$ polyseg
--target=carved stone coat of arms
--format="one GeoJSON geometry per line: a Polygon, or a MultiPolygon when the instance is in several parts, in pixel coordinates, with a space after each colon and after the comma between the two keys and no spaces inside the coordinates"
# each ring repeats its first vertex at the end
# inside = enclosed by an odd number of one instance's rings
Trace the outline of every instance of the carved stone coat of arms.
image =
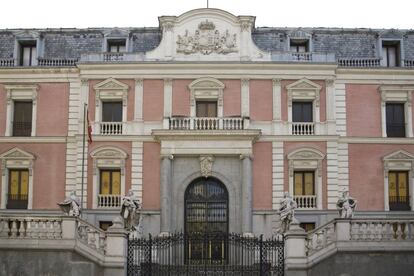
{"type": "Polygon", "coordinates": [[[230,53],[237,52],[237,34],[230,34],[229,30],[227,30],[223,33],[216,29],[216,27],[214,23],[207,20],[198,24],[198,28],[192,36],[187,29],[184,35],[178,35],[177,42],[177,53],[182,53],[187,55],[196,53],[200,53],[204,55],[208,55],[212,53],[222,54],[226,54],[230,53]]]}

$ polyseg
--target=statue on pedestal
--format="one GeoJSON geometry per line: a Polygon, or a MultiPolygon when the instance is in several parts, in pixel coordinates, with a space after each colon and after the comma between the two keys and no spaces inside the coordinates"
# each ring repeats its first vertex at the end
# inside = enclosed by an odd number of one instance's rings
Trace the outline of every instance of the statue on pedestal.
{"type": "Polygon", "coordinates": [[[352,218],[353,216],[354,211],[356,207],[357,202],[358,201],[351,197],[350,198],[348,191],[343,191],[342,193],[342,197],[338,199],[337,204],[336,203],[338,211],[339,209],[339,214],[341,218],[352,218]]]}
{"type": "Polygon", "coordinates": [[[141,210],[141,204],[139,200],[134,195],[132,189],[131,189],[126,196],[122,197],[121,216],[123,218],[124,222],[124,226],[127,231],[135,231],[137,228],[140,221],[140,215],[139,211],[141,210]]]}
{"type": "Polygon", "coordinates": [[[71,192],[70,196],[65,199],[65,200],[59,203],[58,204],[62,211],[68,216],[72,216],[79,217],[81,212],[80,200],[79,199],[76,195],[76,191],[75,190],[71,192]]]}
{"type": "Polygon", "coordinates": [[[284,233],[289,230],[289,227],[292,222],[297,222],[297,221],[294,215],[294,211],[297,207],[297,204],[294,199],[290,196],[288,192],[284,192],[284,197],[281,202],[281,206],[279,210],[280,218],[280,219],[282,223],[281,233],[284,233]]]}

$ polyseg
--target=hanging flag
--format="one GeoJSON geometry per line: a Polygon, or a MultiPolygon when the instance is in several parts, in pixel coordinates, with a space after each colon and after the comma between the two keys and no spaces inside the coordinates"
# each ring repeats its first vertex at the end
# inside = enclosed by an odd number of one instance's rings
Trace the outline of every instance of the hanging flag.
{"type": "Polygon", "coordinates": [[[86,114],[87,123],[87,127],[88,139],[88,143],[91,144],[92,142],[92,127],[90,123],[89,117],[89,113],[88,108],[86,114]]]}

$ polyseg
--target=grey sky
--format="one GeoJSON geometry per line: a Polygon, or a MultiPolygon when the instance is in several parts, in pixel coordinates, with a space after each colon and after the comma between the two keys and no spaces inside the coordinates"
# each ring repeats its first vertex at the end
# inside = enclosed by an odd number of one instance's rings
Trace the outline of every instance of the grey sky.
{"type": "MultiPolygon", "coordinates": [[[[158,16],[165,15],[178,15],[192,9],[206,7],[207,0],[117,0],[113,1],[95,0],[71,0],[67,1],[49,0],[1,0],[0,28],[56,28],[60,27],[67,28],[75,27],[79,28],[90,27],[158,27],[158,16]]],[[[410,29],[414,28],[414,19],[413,15],[414,1],[410,0],[394,0],[385,2],[384,0],[349,0],[345,1],[325,0],[226,0],[209,0],[211,8],[223,9],[236,15],[251,15],[256,16],[256,26],[289,27],[342,27],[351,28],[355,27],[376,28],[395,28],[410,29]]]]}

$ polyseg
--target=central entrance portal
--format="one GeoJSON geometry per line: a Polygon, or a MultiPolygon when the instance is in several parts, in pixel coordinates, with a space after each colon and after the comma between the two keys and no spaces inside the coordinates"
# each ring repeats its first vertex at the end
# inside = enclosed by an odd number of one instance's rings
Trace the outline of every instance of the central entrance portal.
{"type": "Polygon", "coordinates": [[[207,260],[211,263],[221,263],[225,261],[226,257],[226,243],[224,238],[228,233],[228,192],[224,185],[218,179],[211,177],[206,178],[199,178],[193,181],[188,187],[185,193],[185,232],[186,236],[191,237],[188,242],[186,253],[188,261],[192,263],[203,262],[207,260]]]}

